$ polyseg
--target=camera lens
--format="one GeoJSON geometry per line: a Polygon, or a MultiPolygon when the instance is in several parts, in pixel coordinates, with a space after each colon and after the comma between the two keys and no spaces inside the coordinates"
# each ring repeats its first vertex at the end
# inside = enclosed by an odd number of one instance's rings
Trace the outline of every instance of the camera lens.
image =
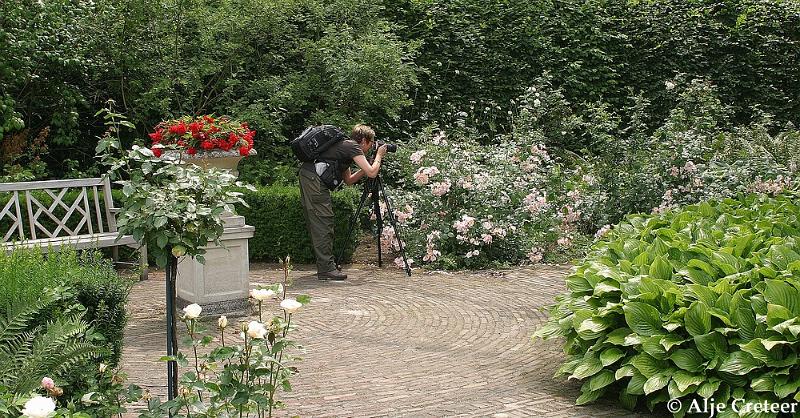
{"type": "Polygon", "coordinates": [[[378,141],[376,144],[377,148],[386,144],[387,152],[393,153],[397,151],[398,147],[396,144],[391,144],[383,142],[378,141]]]}

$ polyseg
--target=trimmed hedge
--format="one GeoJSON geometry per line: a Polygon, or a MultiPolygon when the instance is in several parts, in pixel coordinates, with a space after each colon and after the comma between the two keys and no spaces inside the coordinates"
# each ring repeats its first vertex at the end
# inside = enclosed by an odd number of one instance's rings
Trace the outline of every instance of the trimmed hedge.
{"type": "MultiPolygon", "coordinates": [[[[293,261],[299,263],[311,263],[315,261],[312,250],[311,240],[306,227],[300,196],[299,186],[274,185],[260,188],[255,192],[245,191],[244,198],[250,207],[237,207],[238,213],[246,217],[247,224],[255,226],[255,236],[249,240],[250,261],[276,262],[279,258],[290,255],[293,261]]],[[[353,234],[353,239],[346,243],[346,234],[351,215],[356,210],[360,194],[357,189],[351,187],[332,193],[333,206],[335,215],[335,231],[334,254],[336,256],[344,245],[343,261],[349,261],[356,247],[358,231],[353,234]]]]}
{"type": "Polygon", "coordinates": [[[534,334],[540,338],[565,337],[566,361],[557,373],[584,381],[577,404],[591,403],[608,392],[618,394],[621,405],[630,408],[644,404],[652,410],[672,399],[682,399],[683,408],[674,414],[682,417],[692,403],[710,399],[729,406],[738,399],[747,400],[747,404],[800,401],[800,367],[797,360],[800,353],[800,209],[797,193],[772,198],[754,195],[689,206],[681,210],[657,216],[630,216],[594,247],[589,255],[566,280],[569,293],[558,297],[549,321],[534,334]]]}
{"type": "Polygon", "coordinates": [[[11,253],[0,252],[0,300],[0,315],[5,315],[7,311],[17,304],[24,303],[37,299],[43,289],[48,287],[65,286],[72,290],[73,297],[61,306],[56,306],[42,318],[42,323],[63,314],[66,309],[75,304],[81,304],[86,310],[84,320],[95,328],[97,332],[103,336],[104,341],[94,341],[97,345],[106,347],[110,353],[101,360],[113,366],[117,364],[122,353],[123,335],[127,319],[125,307],[133,282],[118,275],[109,261],[103,259],[99,253],[94,251],[77,252],[68,246],[60,251],[43,254],[37,249],[18,249],[11,253]]]}

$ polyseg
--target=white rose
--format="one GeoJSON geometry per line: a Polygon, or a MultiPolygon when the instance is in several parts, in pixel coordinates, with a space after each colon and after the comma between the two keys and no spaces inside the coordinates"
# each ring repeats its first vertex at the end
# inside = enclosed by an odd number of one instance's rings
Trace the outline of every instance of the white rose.
{"type": "Polygon", "coordinates": [[[45,418],[49,416],[54,412],[56,407],[55,403],[52,399],[47,397],[38,396],[31,399],[26,402],[22,411],[22,415],[25,417],[34,418],[45,418]]]}
{"type": "Polygon", "coordinates": [[[91,399],[94,394],[95,396],[95,392],[91,392],[84,394],[81,398],[81,403],[88,406],[91,405],[99,403],[96,401],[91,399]]]}
{"type": "Polygon", "coordinates": [[[252,298],[262,302],[271,298],[275,296],[275,292],[271,289],[253,289],[250,294],[252,298]]]}
{"type": "Polygon", "coordinates": [[[280,305],[287,313],[291,314],[295,312],[301,307],[302,307],[302,304],[292,298],[287,298],[280,303],[280,305]]]}
{"type": "Polygon", "coordinates": [[[223,315],[224,316],[220,316],[218,320],[218,327],[221,329],[223,329],[227,327],[228,323],[227,317],[223,315]]]}
{"type": "Polygon", "coordinates": [[[254,339],[262,339],[267,335],[267,330],[264,325],[256,321],[251,321],[247,326],[247,335],[254,339]]]}
{"type": "Polygon", "coordinates": [[[184,315],[186,319],[195,319],[199,317],[202,310],[201,306],[197,304],[190,304],[183,309],[184,315]]]}

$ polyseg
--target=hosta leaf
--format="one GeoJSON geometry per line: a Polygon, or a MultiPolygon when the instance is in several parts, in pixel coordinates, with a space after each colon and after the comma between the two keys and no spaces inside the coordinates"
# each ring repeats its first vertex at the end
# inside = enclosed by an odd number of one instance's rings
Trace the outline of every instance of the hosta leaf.
{"type": "Polygon", "coordinates": [[[594,296],[601,296],[608,293],[616,292],[620,292],[619,284],[614,282],[610,280],[607,280],[597,284],[594,288],[594,296]]]}
{"type": "Polygon", "coordinates": [[[577,366],[583,362],[583,357],[579,357],[574,359],[573,359],[566,362],[559,368],[555,375],[558,376],[568,375],[572,374],[577,366]]]}
{"type": "Polygon", "coordinates": [[[623,389],[619,394],[619,401],[621,406],[626,409],[630,411],[634,410],[636,406],[638,400],[638,396],[628,393],[623,389]]]}
{"type": "Polygon", "coordinates": [[[612,324],[612,320],[608,318],[600,318],[595,317],[584,320],[576,330],[581,337],[582,338],[588,340],[597,339],[605,329],[606,329],[612,324]]]}
{"type": "Polygon", "coordinates": [[[738,328],[738,332],[740,337],[745,340],[750,340],[755,338],[756,324],[755,314],[751,308],[742,304],[737,307],[733,314],[733,319],[735,324],[738,328]]]}
{"type": "Polygon", "coordinates": [[[547,322],[533,333],[533,338],[549,339],[558,336],[563,336],[564,332],[560,326],[556,323],[552,322],[547,322]]]}
{"type": "Polygon", "coordinates": [[[663,388],[667,386],[671,378],[670,373],[668,372],[661,372],[647,379],[648,380],[644,383],[643,390],[646,395],[648,395],[663,388]]]}
{"type": "Polygon", "coordinates": [[[719,309],[715,307],[708,307],[708,313],[712,316],[720,320],[724,324],[730,328],[733,324],[728,313],[719,309]]]}
{"type": "Polygon", "coordinates": [[[627,336],[626,336],[623,343],[623,346],[635,346],[639,345],[643,342],[642,341],[640,336],[636,334],[631,334],[627,336]]]}
{"type": "Polygon", "coordinates": [[[727,352],[727,342],[723,336],[717,332],[713,331],[707,334],[696,336],[694,339],[698,351],[707,359],[711,360],[718,356],[727,352]]]}
{"type": "Polygon", "coordinates": [[[576,367],[574,373],[569,377],[570,379],[574,378],[580,380],[584,379],[593,375],[599,372],[603,368],[602,364],[597,356],[593,353],[587,353],[584,357],[584,359],[582,363],[576,367]]]}
{"type": "Polygon", "coordinates": [[[642,337],[642,342],[641,346],[643,351],[648,354],[657,359],[661,359],[662,360],[666,358],[666,352],[665,348],[661,344],[662,336],[658,335],[650,337],[642,337]]]}
{"type": "Polygon", "coordinates": [[[762,340],[761,342],[767,350],[772,350],[775,346],[782,345],[791,345],[791,343],[787,341],[779,340],[762,340]]]}
{"type": "Polygon", "coordinates": [[[773,326],[772,327],[773,330],[777,332],[782,334],[786,331],[788,331],[790,326],[791,326],[796,322],[796,318],[791,318],[784,321],[782,322],[773,326]]]}
{"type": "Polygon", "coordinates": [[[699,396],[707,399],[713,396],[715,392],[720,388],[721,381],[717,379],[711,379],[711,380],[701,383],[698,388],[696,392],[699,396]]]}
{"type": "Polygon", "coordinates": [[[672,277],[673,270],[670,264],[664,256],[658,255],[654,260],[649,269],[649,276],[657,279],[666,280],[670,280],[672,277]]]}
{"type": "Polygon", "coordinates": [[[693,302],[687,311],[685,317],[685,325],[688,333],[694,337],[708,333],[711,329],[711,316],[708,311],[708,306],[702,302],[693,302]]]}
{"type": "Polygon", "coordinates": [[[640,335],[646,336],[650,336],[663,333],[661,326],[660,312],[656,308],[648,304],[640,302],[628,302],[623,308],[627,325],[635,332],[640,335]]]}
{"type": "Polygon", "coordinates": [[[776,396],[780,399],[785,398],[796,392],[800,389],[800,380],[793,379],[787,380],[782,379],[779,381],[776,377],[774,384],[774,392],[776,396]]]}
{"type": "Polygon", "coordinates": [[[771,280],[769,279],[764,281],[766,285],[762,293],[763,293],[765,300],[769,303],[786,307],[792,316],[800,315],[800,291],[782,280],[771,280]]]}
{"type": "Polygon", "coordinates": [[[642,353],[633,357],[631,360],[631,364],[642,374],[646,377],[649,378],[666,369],[669,365],[667,361],[656,359],[646,353],[642,353]]]}
{"type": "Polygon", "coordinates": [[[640,373],[635,373],[631,378],[627,385],[626,390],[629,394],[634,395],[644,395],[644,383],[648,380],[645,376],[640,373]]]}
{"type": "Polygon", "coordinates": [[[625,377],[632,377],[636,373],[638,373],[633,365],[629,364],[625,364],[615,371],[615,380],[619,380],[625,377]]]}
{"type": "Polygon", "coordinates": [[[735,351],[725,358],[719,367],[719,371],[729,373],[736,375],[744,375],[757,368],[761,365],[759,361],[755,359],[752,355],[744,351],[735,351]]]}
{"type": "Polygon", "coordinates": [[[670,357],[670,358],[675,364],[679,368],[690,372],[697,373],[701,372],[705,368],[706,360],[696,349],[688,348],[690,349],[680,349],[675,351],[670,357]]]}
{"type": "Polygon", "coordinates": [[[607,386],[615,381],[614,372],[608,369],[604,369],[598,373],[593,376],[586,382],[587,388],[590,391],[596,391],[603,388],[607,386]]]}
{"type": "Polygon", "coordinates": [[[717,293],[713,291],[713,290],[706,286],[694,284],[690,284],[685,287],[689,290],[688,295],[692,297],[698,301],[703,303],[707,306],[713,306],[718,297],[717,293]]]}
{"type": "Polygon", "coordinates": [[[616,345],[620,345],[620,346],[624,345],[625,337],[631,334],[631,330],[627,328],[617,328],[609,333],[606,337],[606,342],[616,345]]]}
{"type": "Polygon", "coordinates": [[[687,262],[687,267],[694,268],[700,270],[706,274],[710,278],[714,278],[718,276],[717,270],[708,263],[704,261],[697,259],[692,259],[687,262]]]}
{"type": "Polygon", "coordinates": [[[608,366],[614,363],[625,356],[624,352],[620,349],[616,347],[612,347],[605,350],[600,354],[600,358],[601,362],[604,367],[608,366]]]}
{"type": "Polygon", "coordinates": [[[678,388],[681,392],[685,392],[689,387],[703,383],[706,379],[704,375],[693,374],[683,371],[677,371],[672,377],[676,384],[678,388]]]}
{"type": "Polygon", "coordinates": [[[766,319],[768,327],[773,327],[783,322],[794,318],[795,316],[789,309],[784,306],[770,303],[767,306],[767,312],[766,319]]]}
{"type": "Polygon", "coordinates": [[[576,405],[583,405],[591,403],[595,401],[601,397],[604,393],[606,389],[600,389],[600,390],[582,393],[576,400],[576,405]]]}
{"type": "Polygon", "coordinates": [[[753,379],[750,383],[750,387],[757,392],[772,392],[774,389],[774,377],[766,375],[762,375],[753,379]]]}
{"type": "Polygon", "coordinates": [[[672,349],[672,347],[677,346],[687,341],[687,339],[683,338],[676,334],[667,334],[661,338],[660,342],[664,349],[668,351],[672,349]]]}

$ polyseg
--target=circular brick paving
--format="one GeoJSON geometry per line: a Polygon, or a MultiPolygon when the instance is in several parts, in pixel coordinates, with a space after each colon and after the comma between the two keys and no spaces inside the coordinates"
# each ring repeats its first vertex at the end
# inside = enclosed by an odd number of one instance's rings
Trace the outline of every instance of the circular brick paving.
{"type": "MultiPolygon", "coordinates": [[[[574,406],[580,385],[552,377],[563,357],[559,342],[531,342],[530,336],[547,315],[540,309],[553,302],[553,297],[564,290],[565,269],[546,266],[500,272],[470,273],[418,273],[409,278],[398,269],[361,266],[346,271],[351,276],[346,282],[321,282],[306,271],[293,271],[294,284],[289,293],[304,293],[312,296],[312,303],[292,318],[298,329],[294,337],[305,347],[304,360],[297,364],[301,373],[293,378],[294,392],[282,395],[288,406],[281,414],[309,417],[392,416],[601,417],[637,416],[619,408],[608,401],[585,407],[574,406]]],[[[126,335],[123,365],[132,382],[149,388],[155,393],[165,393],[160,371],[164,366],[156,361],[163,350],[163,276],[156,273],[151,280],[138,283],[134,289],[130,306],[132,316],[126,335]]],[[[273,282],[282,276],[274,266],[252,265],[251,282],[273,282]]]]}

